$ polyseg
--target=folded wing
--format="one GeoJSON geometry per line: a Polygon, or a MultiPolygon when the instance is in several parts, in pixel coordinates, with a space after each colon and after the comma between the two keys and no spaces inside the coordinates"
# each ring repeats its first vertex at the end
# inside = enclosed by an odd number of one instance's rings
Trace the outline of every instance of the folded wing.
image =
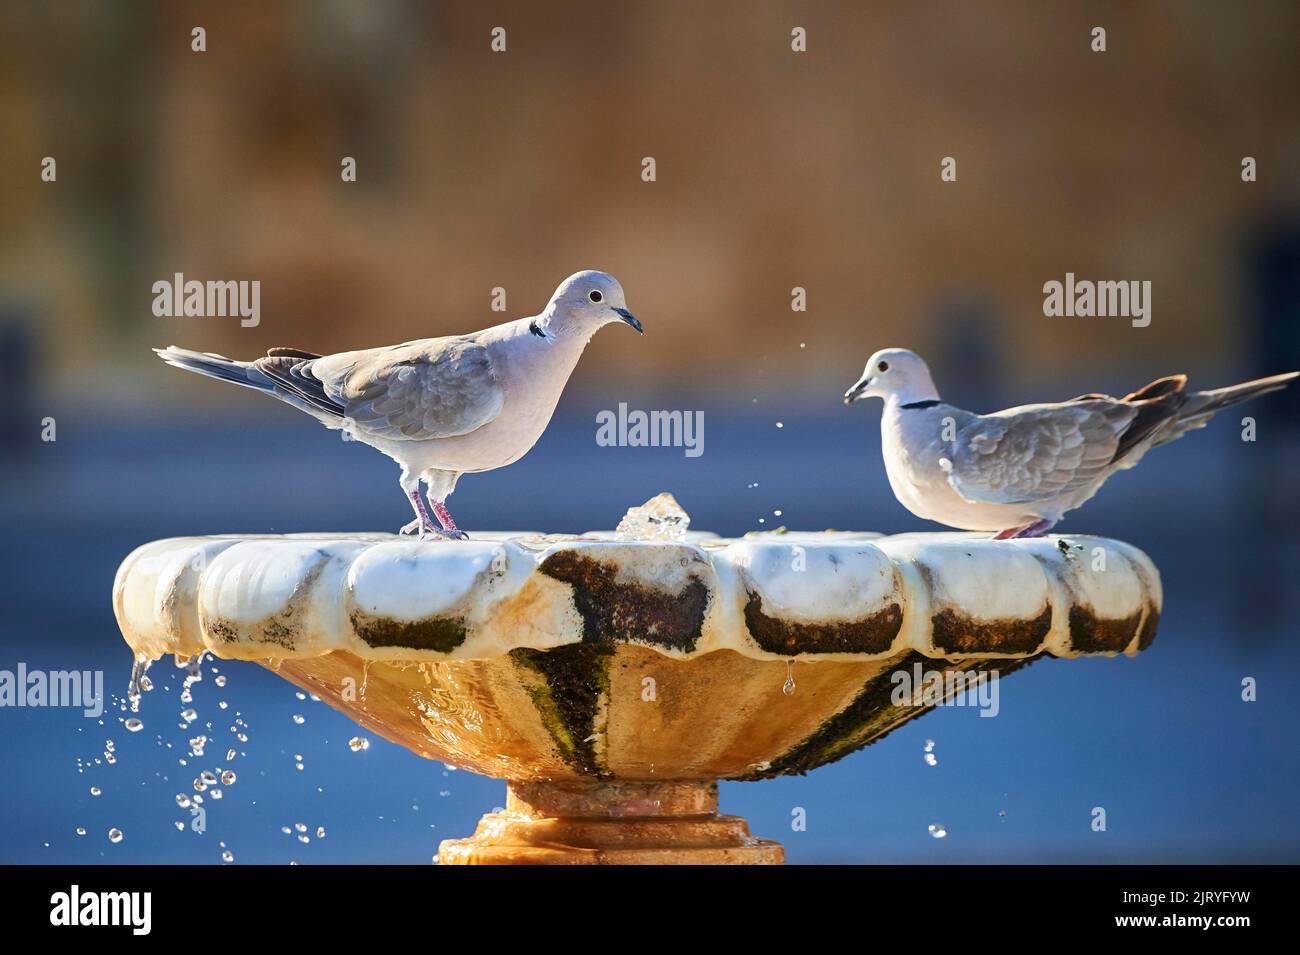
{"type": "Polygon", "coordinates": [[[1106,475],[1120,447],[1123,433],[1137,415],[1139,407],[1110,398],[1088,396],[1082,400],[1056,405],[1032,406],[1009,412],[972,418],[957,432],[952,455],[945,468],[949,483],[963,498],[974,503],[1017,504],[1041,501],[1072,492],[1106,475]]]}
{"type": "Polygon", "coordinates": [[[358,432],[387,439],[419,441],[469,434],[498,417],[504,404],[504,394],[487,348],[468,336],[436,339],[393,347],[340,355],[312,362],[309,373],[320,382],[324,393],[339,406],[358,432]]]}

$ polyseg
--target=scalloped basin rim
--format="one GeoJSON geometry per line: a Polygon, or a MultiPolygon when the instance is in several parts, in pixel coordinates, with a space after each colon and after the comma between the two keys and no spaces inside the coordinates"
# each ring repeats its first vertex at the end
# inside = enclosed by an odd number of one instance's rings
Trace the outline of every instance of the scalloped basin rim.
{"type": "Polygon", "coordinates": [[[728,648],[751,658],[850,661],[884,660],[908,651],[945,660],[1136,654],[1154,638],[1162,600],[1158,571],[1143,552],[1123,542],[1079,535],[996,542],[977,534],[927,533],[886,536],[859,532],[765,533],[731,540],[693,532],[682,541],[617,541],[607,531],[567,537],[520,532],[477,534],[471,542],[418,541],[389,534],[234,535],[167,539],[143,545],[125,559],[114,582],[114,609],[123,635],[136,654],[153,660],[167,653],[261,660],[307,658],[344,650],[367,661],[491,659],[521,648],[543,650],[575,644],[638,645],[681,660],[728,648]]]}

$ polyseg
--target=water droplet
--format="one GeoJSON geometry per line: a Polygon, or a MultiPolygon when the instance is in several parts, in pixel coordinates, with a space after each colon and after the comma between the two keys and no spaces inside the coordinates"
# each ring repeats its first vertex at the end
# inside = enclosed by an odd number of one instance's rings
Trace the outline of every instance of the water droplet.
{"type": "Polygon", "coordinates": [[[120,843],[123,839],[123,834],[121,830],[117,828],[111,828],[108,832],[108,838],[111,843],[120,843]]]}
{"type": "Polygon", "coordinates": [[[75,831],[78,836],[85,836],[87,831],[84,827],[77,827],[75,831]]]}
{"type": "Polygon", "coordinates": [[[132,711],[137,713],[141,691],[140,682],[144,673],[145,659],[142,655],[137,655],[134,659],[128,685],[127,696],[132,711]]]}
{"type": "Polygon", "coordinates": [[[941,824],[929,824],[928,830],[932,836],[937,839],[945,838],[948,833],[945,827],[941,824]]]}
{"type": "Polygon", "coordinates": [[[302,715],[298,714],[294,714],[292,718],[294,723],[300,725],[305,724],[305,719],[302,715]]]}
{"type": "Polygon", "coordinates": [[[124,727],[130,732],[137,732],[141,730],[144,724],[139,718],[131,717],[124,721],[124,727]]]}
{"type": "Polygon", "coordinates": [[[937,765],[937,760],[936,756],[932,753],[925,753],[924,757],[926,764],[932,767],[937,765]]]}
{"type": "Polygon", "coordinates": [[[187,723],[193,722],[197,717],[197,712],[192,708],[187,708],[181,712],[180,717],[187,723]]]}
{"type": "Polygon", "coordinates": [[[94,797],[101,796],[102,790],[98,787],[91,786],[89,790],[90,795],[94,797]]]}
{"type": "Polygon", "coordinates": [[[192,802],[189,796],[183,793],[181,793],[176,795],[176,803],[182,808],[189,808],[192,802]]]}
{"type": "Polygon", "coordinates": [[[350,749],[354,752],[368,750],[370,746],[370,742],[368,738],[357,736],[350,739],[348,744],[350,749]]]}
{"type": "Polygon", "coordinates": [[[326,832],[325,827],[321,826],[316,829],[316,836],[318,839],[322,839],[326,836],[326,832]]]}
{"type": "Polygon", "coordinates": [[[223,851],[221,856],[223,861],[227,863],[230,863],[234,861],[234,856],[233,852],[227,849],[228,850],[223,851]]]}
{"type": "Polygon", "coordinates": [[[215,677],[214,682],[218,687],[222,687],[226,686],[227,682],[227,678],[223,675],[218,675],[220,676],[215,677]]]}
{"type": "Polygon", "coordinates": [[[784,425],[783,422],[778,421],[775,426],[779,429],[783,429],[784,425]]]}
{"type": "Polygon", "coordinates": [[[790,696],[795,692],[796,686],[793,676],[793,661],[787,661],[787,677],[782,687],[783,694],[790,696]]]}
{"type": "Polygon", "coordinates": [[[225,770],[221,775],[221,782],[225,785],[229,786],[236,782],[237,777],[234,771],[230,770],[225,770]]]}

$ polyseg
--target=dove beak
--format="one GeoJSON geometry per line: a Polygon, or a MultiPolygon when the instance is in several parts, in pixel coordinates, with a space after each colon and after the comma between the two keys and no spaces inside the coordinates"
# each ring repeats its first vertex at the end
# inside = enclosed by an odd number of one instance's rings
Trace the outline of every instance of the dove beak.
{"type": "Polygon", "coordinates": [[[865,396],[864,394],[873,381],[869,378],[864,378],[851,387],[844,395],[843,399],[845,404],[849,405],[865,396]]]}
{"type": "Polygon", "coordinates": [[[635,329],[639,333],[643,333],[643,329],[640,322],[631,312],[624,308],[613,308],[613,311],[618,314],[623,321],[635,329]]]}

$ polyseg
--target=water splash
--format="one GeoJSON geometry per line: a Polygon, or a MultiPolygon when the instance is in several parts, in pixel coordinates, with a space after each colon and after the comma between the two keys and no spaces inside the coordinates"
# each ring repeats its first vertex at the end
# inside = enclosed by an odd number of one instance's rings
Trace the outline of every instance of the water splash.
{"type": "Polygon", "coordinates": [[[685,539],[690,522],[689,516],[670,493],[662,492],[642,505],[629,508],[615,529],[615,539],[622,541],[681,541],[685,539]]]}

